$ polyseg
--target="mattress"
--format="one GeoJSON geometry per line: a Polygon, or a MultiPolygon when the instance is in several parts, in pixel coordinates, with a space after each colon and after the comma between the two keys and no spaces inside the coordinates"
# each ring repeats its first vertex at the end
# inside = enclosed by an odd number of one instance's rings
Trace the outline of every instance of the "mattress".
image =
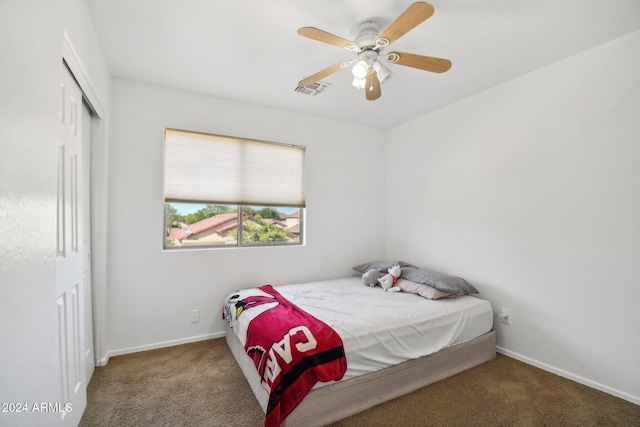
{"type": "MultiPolygon", "coordinates": [[[[493,313],[489,302],[473,296],[463,296],[449,299],[429,300],[417,295],[401,292],[385,292],[382,288],[362,286],[360,276],[299,284],[274,286],[280,294],[304,310],[333,327],[343,341],[348,368],[342,381],[437,352],[442,349],[473,339],[490,331],[493,325],[493,313]]],[[[331,383],[317,383],[318,388],[331,383]]]]}

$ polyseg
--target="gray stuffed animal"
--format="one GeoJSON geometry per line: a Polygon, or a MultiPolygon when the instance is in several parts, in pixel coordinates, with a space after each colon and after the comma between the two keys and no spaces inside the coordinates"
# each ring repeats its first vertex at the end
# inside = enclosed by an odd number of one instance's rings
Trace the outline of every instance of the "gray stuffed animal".
{"type": "Polygon", "coordinates": [[[362,279],[362,283],[367,286],[372,287],[379,285],[378,280],[381,276],[381,273],[376,269],[370,269],[363,274],[362,279]]]}

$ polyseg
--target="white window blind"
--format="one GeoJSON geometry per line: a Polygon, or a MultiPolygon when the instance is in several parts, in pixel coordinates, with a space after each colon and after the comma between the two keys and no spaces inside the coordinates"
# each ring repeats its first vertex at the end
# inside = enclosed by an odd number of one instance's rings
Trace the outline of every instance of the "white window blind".
{"type": "Polygon", "coordinates": [[[270,143],[247,139],[170,129],[165,129],[164,185],[165,193],[165,202],[190,202],[270,206],[290,206],[305,207],[304,175],[305,147],[270,143]]]}

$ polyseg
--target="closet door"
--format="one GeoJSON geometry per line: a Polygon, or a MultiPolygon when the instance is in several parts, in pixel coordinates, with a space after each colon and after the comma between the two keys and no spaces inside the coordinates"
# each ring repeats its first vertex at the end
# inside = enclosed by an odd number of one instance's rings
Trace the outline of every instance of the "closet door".
{"type": "Polygon", "coordinates": [[[58,151],[57,237],[56,291],[58,347],[60,382],[59,401],[50,403],[55,406],[48,410],[54,410],[60,414],[62,426],[77,426],[86,406],[86,383],[85,308],[86,288],[85,277],[86,265],[89,261],[85,257],[87,252],[83,246],[85,241],[83,186],[82,125],[82,93],[66,66],[63,64],[61,84],[61,106],[59,128],[58,151]]]}

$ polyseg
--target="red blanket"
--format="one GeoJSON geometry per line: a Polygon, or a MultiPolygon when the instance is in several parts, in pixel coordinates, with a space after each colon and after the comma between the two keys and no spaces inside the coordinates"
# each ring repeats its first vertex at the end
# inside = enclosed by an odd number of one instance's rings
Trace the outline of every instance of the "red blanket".
{"type": "Polygon", "coordinates": [[[284,419],[289,415],[318,381],[340,380],[345,375],[347,364],[341,339],[332,328],[295,305],[283,297],[269,284],[258,288],[266,294],[245,297],[235,301],[235,319],[239,322],[243,314],[255,310],[256,316],[250,315],[244,317],[251,318],[246,330],[245,352],[253,359],[261,379],[262,385],[269,393],[269,400],[266,412],[265,427],[279,426],[284,419]]]}

